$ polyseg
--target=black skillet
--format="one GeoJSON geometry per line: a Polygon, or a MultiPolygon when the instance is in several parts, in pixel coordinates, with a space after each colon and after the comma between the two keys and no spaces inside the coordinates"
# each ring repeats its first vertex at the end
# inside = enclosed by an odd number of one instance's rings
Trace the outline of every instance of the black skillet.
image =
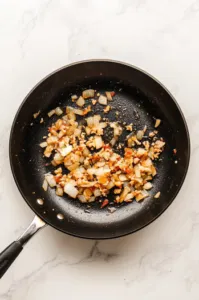
{"type": "MultiPolygon", "coordinates": [[[[155,220],[173,201],[181,187],[188,169],[190,154],[190,143],[188,129],[183,115],[178,105],[173,97],[162,84],[148,74],[137,68],[121,62],[102,60],[93,60],[75,63],[58,70],[48,76],[35,86],[25,99],[17,112],[12,126],[10,138],[10,163],[15,181],[24,199],[37,216],[26,231],[20,238],[5,249],[0,255],[0,276],[2,276],[23,248],[23,246],[38,229],[48,224],[65,233],[82,238],[95,239],[107,239],[119,237],[135,232],[155,220]],[[89,210],[85,204],[81,204],[78,200],[71,200],[66,195],[62,198],[56,196],[55,191],[49,188],[45,193],[42,188],[44,174],[51,171],[51,167],[46,165],[47,161],[42,155],[42,150],[39,145],[46,134],[48,127],[57,117],[48,118],[47,113],[52,109],[58,106],[65,106],[71,103],[70,98],[72,94],[80,94],[82,90],[92,87],[102,93],[108,90],[117,91],[112,104],[113,108],[109,116],[110,120],[115,120],[117,111],[119,112],[118,120],[123,122],[132,123],[138,129],[146,125],[149,131],[154,129],[155,118],[160,118],[162,122],[158,129],[160,137],[163,137],[166,142],[165,150],[161,157],[163,161],[157,162],[158,174],[154,179],[154,186],[149,197],[140,203],[134,202],[122,205],[112,214],[106,209],[100,209],[100,203],[94,203],[89,210]],[[160,190],[162,196],[158,199],[154,199],[154,195],[160,190]],[[40,109],[41,113],[35,120],[32,115],[40,109]],[[39,197],[45,202],[41,206],[37,201],[39,197]],[[40,124],[40,117],[44,117],[44,123],[40,124]],[[173,149],[177,149],[177,154],[173,154],[173,149]]],[[[99,110],[99,104],[95,107],[95,111],[99,110]]],[[[128,133],[124,131],[123,139],[128,133]]]]}

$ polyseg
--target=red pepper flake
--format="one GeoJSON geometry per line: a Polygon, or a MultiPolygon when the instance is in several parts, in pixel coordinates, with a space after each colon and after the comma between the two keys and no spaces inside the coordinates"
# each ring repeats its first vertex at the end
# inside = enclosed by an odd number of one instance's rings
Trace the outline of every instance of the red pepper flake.
{"type": "Polygon", "coordinates": [[[107,144],[102,147],[105,149],[110,149],[110,146],[111,145],[107,144]]]}
{"type": "Polygon", "coordinates": [[[134,170],[131,168],[127,167],[125,170],[126,173],[128,174],[132,172],[134,170]]]}
{"type": "Polygon", "coordinates": [[[62,176],[62,174],[56,174],[58,175],[54,176],[54,178],[56,182],[56,183],[60,183],[59,182],[62,176]]]}
{"type": "Polygon", "coordinates": [[[102,203],[100,208],[103,208],[108,205],[109,201],[108,199],[105,199],[102,203]]]}
{"type": "Polygon", "coordinates": [[[115,96],[115,92],[113,91],[111,92],[110,93],[112,97],[115,96]]]}

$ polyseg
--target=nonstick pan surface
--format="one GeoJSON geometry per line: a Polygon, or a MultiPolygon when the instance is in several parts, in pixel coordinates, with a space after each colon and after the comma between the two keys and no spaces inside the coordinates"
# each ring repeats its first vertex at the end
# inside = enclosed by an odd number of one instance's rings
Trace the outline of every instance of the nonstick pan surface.
{"type": "MultiPolygon", "coordinates": [[[[13,174],[17,185],[23,197],[32,210],[43,220],[48,224],[65,233],[84,238],[102,239],[119,237],[139,230],[157,218],[172,202],[180,189],[188,169],[190,154],[190,147],[189,136],[186,123],[182,113],[174,98],[162,84],[148,74],[133,66],[114,61],[92,60],[72,64],[56,71],[45,78],[28,94],[18,111],[14,120],[10,137],[10,161],[13,174]],[[138,203],[134,200],[132,203],[119,205],[114,213],[109,213],[107,209],[100,209],[100,203],[93,203],[89,209],[86,204],[82,204],[77,200],[69,199],[66,194],[62,197],[57,196],[54,189],[49,188],[47,192],[43,191],[42,186],[44,174],[52,170],[51,166],[47,165],[48,161],[42,155],[43,150],[39,146],[43,137],[47,135],[47,129],[58,117],[48,118],[47,113],[55,107],[71,105],[71,94],[80,94],[85,88],[93,88],[101,92],[108,90],[117,91],[112,104],[113,108],[109,115],[109,120],[115,120],[115,112],[119,111],[119,121],[135,124],[133,128],[142,129],[146,124],[149,131],[154,130],[154,121],[157,117],[162,120],[161,124],[158,128],[159,136],[164,138],[166,142],[165,150],[161,157],[162,161],[157,162],[158,174],[153,180],[154,188],[150,191],[150,196],[143,201],[138,203]],[[40,116],[34,120],[33,115],[36,111],[41,111],[40,116]],[[154,195],[160,190],[162,196],[158,199],[154,199],[154,195]],[[37,203],[38,197],[44,200],[43,206],[37,203]],[[57,215],[62,214],[64,219],[60,220],[57,215]],[[40,119],[44,117],[44,123],[40,124],[40,119]],[[172,153],[176,147],[177,154],[172,153]]],[[[93,112],[99,112],[98,104],[93,112]]],[[[127,133],[123,132],[123,139],[127,133]]]]}

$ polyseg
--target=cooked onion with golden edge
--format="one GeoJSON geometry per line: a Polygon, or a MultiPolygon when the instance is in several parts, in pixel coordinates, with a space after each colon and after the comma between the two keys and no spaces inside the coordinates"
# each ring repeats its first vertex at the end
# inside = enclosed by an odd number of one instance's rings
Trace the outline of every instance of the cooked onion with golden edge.
{"type": "MultiPolygon", "coordinates": [[[[94,115],[85,117],[91,110],[91,104],[84,108],[86,98],[93,98],[95,94],[95,90],[89,89],[84,91],[80,97],[73,95],[71,98],[74,103],[76,99],[75,107],[67,106],[64,115],[64,110],[58,107],[48,113],[49,118],[55,114],[61,117],[48,128],[48,135],[44,136],[42,141],[39,146],[44,149],[44,156],[51,158],[51,164],[55,167],[54,174],[50,173],[46,174],[42,187],[46,191],[49,186],[56,189],[56,194],[61,197],[65,193],[70,197],[76,199],[83,203],[88,203],[102,199],[101,208],[106,207],[109,203],[107,197],[112,189],[115,196],[115,203],[132,202],[133,200],[140,201],[149,196],[149,191],[153,186],[151,182],[157,173],[153,161],[159,158],[165,147],[164,139],[155,137],[152,141],[146,140],[146,125],[143,130],[133,131],[132,124],[123,123],[126,129],[134,132],[127,137],[127,148],[120,143],[116,144],[123,131],[123,129],[117,121],[111,122],[106,119],[102,119],[99,113],[94,115]],[[108,143],[105,143],[103,136],[105,127],[112,128],[112,134],[108,143]],[[124,146],[124,156],[114,152],[113,145],[120,149],[124,146]]],[[[97,94],[99,97],[98,102],[102,105],[107,106],[102,111],[107,112],[111,109],[107,104],[115,94],[114,92],[106,92],[106,96],[97,94]]],[[[148,133],[150,138],[154,137],[158,131],[148,133]]],[[[92,104],[95,105],[97,101],[95,99],[91,99],[92,104]]],[[[160,192],[153,197],[158,199],[160,192]]],[[[159,125],[159,119],[157,119],[155,125],[159,125]]]]}
{"type": "Polygon", "coordinates": [[[88,89],[84,91],[83,91],[82,95],[84,99],[95,97],[94,96],[95,91],[92,89],[88,89]]]}
{"type": "Polygon", "coordinates": [[[40,109],[39,111],[33,114],[33,116],[35,119],[39,116],[40,112],[40,109]]]}
{"type": "Polygon", "coordinates": [[[161,121],[160,119],[156,119],[155,124],[154,128],[155,127],[156,128],[160,125],[161,121]]]}
{"type": "Polygon", "coordinates": [[[108,101],[112,101],[113,100],[112,97],[112,92],[105,92],[106,96],[108,100],[108,101]]]}
{"type": "Polygon", "coordinates": [[[55,114],[55,109],[54,109],[52,110],[48,113],[48,116],[50,117],[55,114]]]}

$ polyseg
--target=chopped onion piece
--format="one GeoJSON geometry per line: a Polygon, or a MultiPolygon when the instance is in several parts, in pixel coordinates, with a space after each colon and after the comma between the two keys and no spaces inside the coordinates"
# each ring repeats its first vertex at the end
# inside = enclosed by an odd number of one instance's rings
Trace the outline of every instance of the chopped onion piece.
{"type": "Polygon", "coordinates": [[[158,140],[155,142],[155,146],[158,148],[162,148],[165,144],[166,143],[160,140],[158,140]]]}
{"type": "Polygon", "coordinates": [[[110,143],[113,147],[116,143],[118,139],[118,137],[113,137],[110,142],[110,143]]]}
{"type": "Polygon", "coordinates": [[[128,179],[124,174],[120,174],[122,175],[119,175],[119,180],[122,181],[127,181],[128,179]]]}
{"type": "Polygon", "coordinates": [[[120,136],[122,133],[122,129],[120,125],[116,122],[111,122],[110,125],[110,127],[114,129],[114,136],[120,136]]]}
{"type": "Polygon", "coordinates": [[[155,199],[159,198],[161,193],[160,192],[156,193],[157,194],[153,197],[155,198],[157,198],[155,199]]]}
{"type": "Polygon", "coordinates": [[[33,114],[33,116],[35,119],[39,116],[40,112],[40,109],[38,112],[33,114]]]}
{"type": "Polygon", "coordinates": [[[101,196],[101,194],[100,189],[95,189],[94,192],[94,196],[97,197],[101,196]]]}
{"type": "Polygon", "coordinates": [[[50,157],[52,153],[53,149],[53,146],[52,145],[48,145],[45,150],[44,153],[44,154],[46,157],[50,157]]]}
{"type": "Polygon", "coordinates": [[[50,144],[54,144],[58,141],[58,137],[56,136],[49,136],[51,137],[47,138],[47,144],[50,145],[50,144]]]}
{"type": "Polygon", "coordinates": [[[160,119],[156,119],[155,124],[154,128],[155,127],[156,128],[160,125],[161,121],[160,119]]]}
{"type": "Polygon", "coordinates": [[[147,153],[145,149],[141,148],[138,148],[137,152],[137,156],[140,158],[142,156],[147,153]]]}
{"type": "Polygon", "coordinates": [[[47,147],[48,143],[47,145],[47,142],[42,142],[41,144],[40,142],[40,147],[43,148],[47,147]]]}
{"type": "Polygon", "coordinates": [[[90,152],[88,148],[86,146],[83,150],[83,154],[86,158],[90,153],[90,152]]]}
{"type": "Polygon", "coordinates": [[[141,176],[140,169],[140,165],[138,164],[134,166],[135,176],[138,178],[142,177],[141,176]]]}
{"type": "Polygon", "coordinates": [[[108,100],[108,101],[112,101],[112,97],[111,92],[105,92],[106,96],[108,100]]]}
{"type": "Polygon", "coordinates": [[[95,173],[97,176],[106,175],[106,173],[110,173],[111,169],[107,166],[103,166],[105,167],[99,168],[97,169],[95,173]]]}
{"type": "Polygon", "coordinates": [[[102,136],[95,136],[95,145],[96,149],[100,149],[103,145],[103,141],[101,137],[102,136]]]}
{"type": "Polygon", "coordinates": [[[63,188],[59,187],[57,187],[56,190],[56,195],[61,196],[63,196],[63,188]]]}
{"type": "Polygon", "coordinates": [[[71,98],[72,101],[74,101],[79,98],[78,97],[77,95],[72,95],[71,98]]]}
{"type": "Polygon", "coordinates": [[[59,107],[58,106],[55,110],[55,114],[59,116],[62,114],[63,114],[63,110],[59,107]]]}
{"type": "Polygon", "coordinates": [[[142,200],[147,197],[148,197],[148,193],[145,191],[140,191],[140,193],[139,194],[135,196],[137,202],[138,201],[142,200]]]}
{"type": "Polygon", "coordinates": [[[85,127],[86,134],[89,135],[91,134],[91,129],[89,127],[85,127]]]}
{"type": "Polygon", "coordinates": [[[56,186],[56,182],[53,175],[51,174],[47,174],[45,177],[45,178],[50,186],[51,187],[55,187],[56,186]]]}
{"type": "Polygon", "coordinates": [[[48,113],[48,117],[50,117],[54,115],[55,113],[55,109],[54,109],[49,112],[48,113]]]}
{"type": "Polygon", "coordinates": [[[107,97],[102,95],[100,95],[98,101],[101,105],[107,105],[107,97]]]}
{"type": "Polygon", "coordinates": [[[128,202],[130,200],[134,198],[134,197],[133,193],[131,193],[127,194],[127,195],[124,200],[124,201],[128,202]]]}
{"type": "Polygon", "coordinates": [[[48,183],[46,179],[44,179],[42,187],[44,190],[45,191],[47,191],[48,185],[48,183]]]}
{"type": "Polygon", "coordinates": [[[99,115],[94,115],[93,118],[93,123],[94,125],[98,125],[101,119],[101,116],[99,115]]]}
{"type": "Polygon", "coordinates": [[[63,157],[67,156],[73,149],[74,148],[70,145],[67,146],[63,148],[58,148],[58,150],[63,157]]]}
{"type": "Polygon", "coordinates": [[[111,189],[115,186],[115,182],[114,181],[110,181],[107,185],[106,187],[109,191],[111,189]]]}
{"type": "Polygon", "coordinates": [[[144,131],[143,130],[139,130],[137,133],[137,135],[136,135],[138,140],[142,140],[142,139],[144,135],[144,131]]]}
{"type": "Polygon", "coordinates": [[[94,95],[95,91],[92,89],[88,89],[84,91],[83,91],[82,95],[84,99],[90,98],[95,96],[94,95]]]}
{"type": "Polygon", "coordinates": [[[73,109],[74,114],[75,114],[83,116],[84,115],[84,111],[79,109],[73,109]]]}
{"type": "Polygon", "coordinates": [[[64,158],[61,154],[57,152],[58,153],[55,153],[54,157],[54,161],[58,164],[62,162],[64,158]]]}
{"type": "Polygon", "coordinates": [[[95,197],[93,196],[89,198],[88,202],[90,203],[95,201],[95,197]]]}
{"type": "Polygon", "coordinates": [[[69,182],[65,184],[64,188],[64,192],[70,196],[70,197],[75,198],[77,197],[78,193],[78,191],[76,187],[71,183],[69,182]]]}
{"type": "Polygon", "coordinates": [[[152,186],[151,182],[148,182],[144,184],[143,188],[146,190],[147,190],[151,189],[153,185],[152,186]]]}
{"type": "Polygon", "coordinates": [[[81,107],[84,106],[85,102],[84,98],[81,96],[80,96],[77,101],[76,104],[81,107]]]}
{"type": "Polygon", "coordinates": [[[91,189],[87,188],[86,188],[83,193],[84,197],[85,195],[86,200],[89,200],[92,195],[92,193],[91,189]]]}
{"type": "Polygon", "coordinates": [[[85,120],[87,121],[87,125],[90,127],[92,127],[94,123],[93,117],[89,117],[85,120]]]}
{"type": "Polygon", "coordinates": [[[127,185],[126,188],[125,186],[119,198],[119,202],[122,203],[126,197],[127,195],[131,190],[127,185]]]}
{"type": "Polygon", "coordinates": [[[78,195],[78,198],[81,203],[86,203],[87,201],[85,197],[83,196],[85,195],[78,195]]]}
{"type": "Polygon", "coordinates": [[[60,167],[58,168],[53,172],[56,174],[62,173],[62,168],[60,167]]]}

